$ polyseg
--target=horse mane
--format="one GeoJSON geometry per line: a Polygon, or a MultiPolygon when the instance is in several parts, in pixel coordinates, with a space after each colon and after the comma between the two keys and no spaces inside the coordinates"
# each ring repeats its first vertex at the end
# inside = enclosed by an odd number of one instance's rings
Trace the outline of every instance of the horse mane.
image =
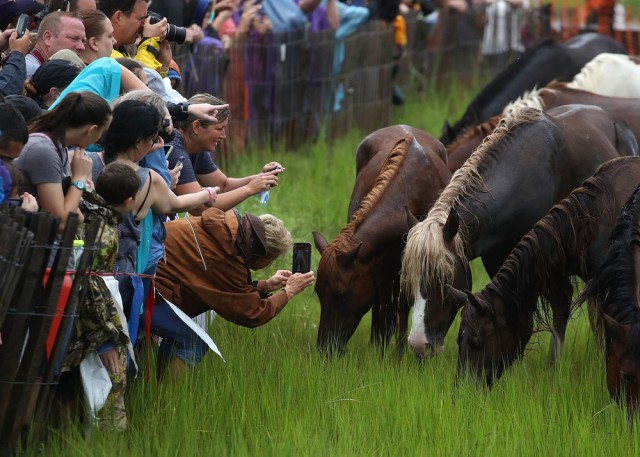
{"type": "Polygon", "coordinates": [[[347,249],[356,243],[353,237],[356,230],[359,226],[367,217],[375,206],[379,201],[400,168],[406,156],[410,146],[414,138],[411,133],[407,133],[404,137],[395,144],[385,159],[382,165],[373,187],[362,200],[350,221],[345,227],[343,227],[338,235],[326,249],[332,249],[341,251],[347,249]]]}
{"type": "Polygon", "coordinates": [[[467,227],[461,224],[453,242],[452,250],[447,249],[442,230],[451,211],[461,204],[462,199],[476,192],[485,192],[484,184],[481,173],[489,164],[495,162],[497,154],[506,148],[497,148],[514,128],[522,124],[535,122],[541,117],[541,112],[528,108],[520,108],[510,115],[500,120],[497,127],[482,142],[454,175],[432,207],[425,220],[416,224],[409,232],[402,261],[402,288],[409,298],[414,298],[423,280],[429,283],[436,281],[443,287],[448,283],[452,283],[454,278],[456,256],[463,262],[467,262],[465,248],[468,243],[467,227]]]}
{"type": "MultiPolygon", "coordinates": [[[[481,294],[491,292],[503,297],[505,303],[513,304],[507,309],[507,318],[513,323],[522,311],[521,295],[523,291],[541,296],[541,304],[534,309],[534,315],[539,324],[550,325],[550,304],[546,298],[557,288],[558,278],[563,276],[567,263],[573,260],[568,256],[583,251],[591,242],[596,226],[592,222],[612,205],[610,185],[605,175],[594,175],[585,181],[582,186],[576,189],[567,197],[552,208],[521,240],[511,252],[496,275],[481,294]]],[[[579,267],[582,272],[586,269],[586,256],[579,256],[581,263],[579,267]]],[[[577,302],[571,306],[576,307],[577,302]]]]}
{"type": "Polygon", "coordinates": [[[464,129],[462,134],[453,140],[447,147],[447,151],[452,151],[457,148],[461,144],[467,142],[470,138],[478,133],[483,137],[485,137],[492,133],[495,128],[498,124],[502,117],[501,115],[490,117],[487,121],[480,124],[475,124],[464,129]]]}
{"type": "Polygon", "coordinates": [[[588,298],[595,299],[599,306],[600,310],[604,311],[618,322],[622,324],[640,324],[640,304],[636,302],[635,285],[639,271],[635,271],[633,254],[640,246],[640,187],[635,191],[626,204],[622,217],[612,232],[608,251],[593,277],[588,283],[579,298],[579,302],[588,298]]]}
{"type": "Polygon", "coordinates": [[[598,88],[602,71],[607,69],[611,70],[611,65],[619,66],[623,64],[631,64],[636,65],[632,59],[627,55],[623,54],[601,53],[595,57],[585,65],[579,73],[574,77],[572,81],[566,84],[567,88],[578,89],[598,93],[598,88]]]}
{"type": "Polygon", "coordinates": [[[540,92],[545,88],[539,89],[535,86],[532,91],[526,92],[521,96],[514,101],[508,104],[504,109],[502,113],[504,115],[508,115],[518,108],[523,107],[528,107],[542,111],[546,108],[540,95],[540,92]]]}

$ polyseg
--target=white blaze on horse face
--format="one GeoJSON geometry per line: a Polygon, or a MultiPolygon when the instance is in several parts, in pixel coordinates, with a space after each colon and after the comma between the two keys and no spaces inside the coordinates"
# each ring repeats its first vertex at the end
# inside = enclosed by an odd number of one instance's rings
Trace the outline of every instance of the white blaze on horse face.
{"type": "Polygon", "coordinates": [[[414,308],[412,316],[412,324],[410,334],[408,340],[410,345],[418,356],[424,356],[426,352],[427,344],[425,329],[424,319],[426,307],[426,300],[422,297],[419,286],[415,293],[416,300],[415,298],[414,308]]]}

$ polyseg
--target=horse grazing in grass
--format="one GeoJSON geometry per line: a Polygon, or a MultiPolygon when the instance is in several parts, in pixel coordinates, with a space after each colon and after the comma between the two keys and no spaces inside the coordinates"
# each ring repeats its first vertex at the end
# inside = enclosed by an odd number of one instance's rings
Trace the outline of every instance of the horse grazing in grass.
{"type": "MultiPolygon", "coordinates": [[[[456,139],[447,146],[449,169],[454,171],[461,166],[483,139],[491,133],[501,119],[517,108],[525,106],[543,110],[567,104],[591,104],[602,107],[613,115],[615,120],[633,122],[638,125],[637,115],[630,116],[626,113],[616,111],[622,98],[640,97],[640,65],[636,64],[628,55],[604,53],[597,56],[583,67],[570,83],[553,82],[542,88],[526,93],[505,107],[502,114],[490,118],[482,123],[470,126],[456,139]]],[[[637,138],[640,138],[640,129],[630,125],[637,138]]]]}
{"type": "MultiPolygon", "coordinates": [[[[586,281],[593,278],[607,251],[608,240],[621,215],[625,203],[634,192],[640,181],[640,157],[626,157],[609,161],[599,167],[595,174],[554,207],[521,239],[488,285],[475,295],[450,288],[451,294],[463,309],[458,336],[459,354],[458,371],[471,373],[491,386],[514,361],[523,356],[525,348],[532,335],[536,318],[545,322],[550,310],[554,317],[553,334],[556,340],[565,329],[556,327],[572,314],[571,300],[551,302],[546,301],[538,306],[538,298],[552,296],[556,290],[562,290],[568,278],[576,275],[586,281]]],[[[640,307],[636,313],[640,317],[640,307]]]]}
{"type": "MultiPolygon", "coordinates": [[[[615,122],[603,109],[585,105],[566,105],[544,112],[529,108],[521,108],[502,120],[499,125],[455,174],[425,219],[410,230],[402,261],[402,285],[407,294],[415,299],[412,324],[409,342],[418,356],[425,356],[429,349],[436,352],[442,349],[444,338],[460,306],[445,289],[445,285],[457,281],[456,272],[470,260],[480,257],[490,277],[494,275],[508,254],[524,234],[559,201],[594,173],[599,165],[618,156],[637,156],[638,144],[629,128],[615,122]]],[[[551,300],[571,300],[571,286],[568,281],[562,289],[555,292],[551,300]]],[[[559,342],[563,337],[561,321],[557,325],[559,342]]]]}
{"type": "Polygon", "coordinates": [[[349,210],[350,221],[330,245],[321,234],[314,232],[314,242],[321,256],[317,271],[315,288],[321,304],[321,310],[317,341],[318,348],[324,352],[342,351],[364,315],[372,309],[371,340],[386,346],[395,332],[402,347],[405,341],[409,309],[408,303],[399,294],[399,269],[404,236],[416,221],[413,217],[424,217],[451,175],[443,160],[446,156],[445,147],[430,135],[407,126],[397,125],[378,130],[365,138],[357,150],[357,176],[349,210]],[[367,187],[369,190],[363,198],[359,198],[367,187]]]}
{"type": "MultiPolygon", "coordinates": [[[[606,356],[606,383],[611,396],[622,405],[626,406],[630,422],[637,411],[640,398],[640,190],[636,190],[628,201],[621,219],[612,232],[608,252],[604,255],[601,265],[589,281],[579,300],[591,299],[596,301],[604,324],[604,329],[606,356]]],[[[636,175],[632,183],[637,184],[640,180],[640,175],[636,175]]]]}
{"type": "Polygon", "coordinates": [[[552,81],[571,81],[590,60],[602,53],[611,53],[626,54],[625,48],[612,38],[594,33],[576,35],[562,44],[549,39],[542,41],[527,51],[492,79],[472,101],[461,118],[451,126],[446,121],[440,140],[446,147],[469,126],[480,124],[501,113],[507,104],[515,100],[524,93],[546,85],[552,81]]]}

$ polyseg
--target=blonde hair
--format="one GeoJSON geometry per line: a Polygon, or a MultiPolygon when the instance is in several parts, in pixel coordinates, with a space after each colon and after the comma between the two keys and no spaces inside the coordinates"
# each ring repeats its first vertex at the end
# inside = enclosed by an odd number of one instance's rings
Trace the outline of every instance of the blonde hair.
{"type": "MultiPolygon", "coordinates": [[[[208,93],[200,93],[194,95],[188,100],[189,104],[195,104],[206,103],[214,105],[221,105],[226,104],[226,102],[208,93]]],[[[175,126],[181,130],[186,131],[190,129],[192,124],[195,120],[200,120],[199,116],[190,112],[185,120],[175,122],[175,126]]],[[[221,123],[230,117],[230,111],[228,107],[219,110],[216,114],[217,121],[213,124],[221,123]]]]}
{"type": "Polygon", "coordinates": [[[281,220],[269,214],[264,214],[259,216],[259,217],[263,223],[265,232],[267,257],[275,259],[287,253],[292,247],[293,242],[291,234],[286,228],[281,220]]]}

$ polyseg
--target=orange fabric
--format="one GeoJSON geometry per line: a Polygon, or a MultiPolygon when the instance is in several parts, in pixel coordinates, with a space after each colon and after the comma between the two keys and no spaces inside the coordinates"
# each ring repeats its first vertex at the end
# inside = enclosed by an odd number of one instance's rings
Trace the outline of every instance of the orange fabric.
{"type": "Polygon", "coordinates": [[[394,34],[394,41],[396,45],[401,46],[406,46],[407,42],[406,24],[403,16],[399,15],[393,20],[394,34]]]}

